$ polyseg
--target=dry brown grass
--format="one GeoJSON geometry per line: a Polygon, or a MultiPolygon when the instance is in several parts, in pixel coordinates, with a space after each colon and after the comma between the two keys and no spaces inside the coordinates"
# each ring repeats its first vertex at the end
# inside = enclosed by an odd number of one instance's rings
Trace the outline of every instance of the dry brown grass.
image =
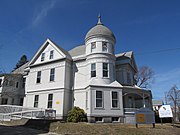
{"type": "Polygon", "coordinates": [[[164,124],[162,125],[158,124],[157,123],[155,128],[152,128],[152,125],[139,125],[139,128],[136,128],[135,125],[121,124],[99,124],[81,123],[62,123],[56,122],[51,124],[50,129],[51,132],[55,132],[60,134],[77,135],[178,135],[180,132],[180,128],[174,127],[170,124],[164,124]]]}
{"type": "MultiPolygon", "coordinates": [[[[180,123],[173,126],[171,125],[173,124],[162,124],[164,125],[158,124],[157,123],[155,128],[152,127],[152,125],[139,125],[139,128],[136,128],[135,125],[125,124],[117,124],[119,123],[111,124],[104,124],[80,123],[66,123],[54,122],[50,124],[50,127],[45,124],[41,122],[42,123],[38,123],[42,126],[37,127],[32,123],[31,127],[29,124],[29,127],[44,130],[47,126],[49,130],[48,131],[57,133],[63,135],[179,135],[180,133],[180,123]]],[[[2,123],[11,126],[22,125],[26,126],[25,123],[29,120],[15,120],[17,121],[5,122],[0,122],[2,123]]]]}

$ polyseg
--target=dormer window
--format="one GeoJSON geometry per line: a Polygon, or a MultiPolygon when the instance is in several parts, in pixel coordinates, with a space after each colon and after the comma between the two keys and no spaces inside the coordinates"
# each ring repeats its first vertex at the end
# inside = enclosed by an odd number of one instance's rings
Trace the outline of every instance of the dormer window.
{"type": "Polygon", "coordinates": [[[41,61],[44,61],[45,57],[45,53],[42,53],[41,57],[41,61]]]}
{"type": "Polygon", "coordinates": [[[51,50],[50,53],[49,59],[53,59],[54,55],[54,50],[51,50]]]}
{"type": "Polygon", "coordinates": [[[91,52],[94,52],[96,48],[96,42],[92,42],[91,45],[91,52]]]}
{"type": "Polygon", "coordinates": [[[102,50],[103,52],[107,52],[107,42],[102,42],[102,50]]]}

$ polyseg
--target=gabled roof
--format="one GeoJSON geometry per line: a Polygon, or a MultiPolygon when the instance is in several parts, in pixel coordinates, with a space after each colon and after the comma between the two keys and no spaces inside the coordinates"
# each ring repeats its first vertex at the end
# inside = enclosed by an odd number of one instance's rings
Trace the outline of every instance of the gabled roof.
{"type": "Polygon", "coordinates": [[[86,46],[85,45],[82,45],[78,46],[74,48],[67,52],[69,52],[69,53],[72,57],[77,56],[84,55],[86,50],[86,46]]]}
{"type": "Polygon", "coordinates": [[[41,53],[49,44],[63,56],[63,57],[71,60],[72,59],[69,53],[65,50],[59,46],[49,39],[47,39],[39,49],[29,63],[29,65],[32,65],[37,59],[40,55],[41,53]]]}
{"type": "Polygon", "coordinates": [[[133,51],[128,51],[130,52],[125,52],[114,55],[118,58],[119,57],[123,57],[124,56],[125,57],[132,58],[133,54],[133,51]]]}
{"type": "Polygon", "coordinates": [[[115,55],[117,59],[125,59],[123,58],[127,59],[125,58],[130,59],[132,60],[131,66],[132,65],[136,71],[138,70],[137,67],[134,57],[133,51],[129,51],[129,52],[120,53],[115,55]]]}
{"type": "Polygon", "coordinates": [[[28,61],[27,63],[26,63],[20,67],[18,68],[13,71],[12,70],[12,74],[24,74],[22,75],[27,74],[25,72],[25,68],[27,68],[29,63],[28,61]]]}

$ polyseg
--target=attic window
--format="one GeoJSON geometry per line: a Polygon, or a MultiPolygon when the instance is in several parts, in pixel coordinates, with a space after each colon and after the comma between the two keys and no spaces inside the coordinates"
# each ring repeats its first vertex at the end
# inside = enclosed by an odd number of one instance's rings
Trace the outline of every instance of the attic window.
{"type": "Polygon", "coordinates": [[[41,57],[41,61],[44,61],[45,57],[45,53],[42,53],[41,57]]]}
{"type": "Polygon", "coordinates": [[[54,54],[54,50],[51,50],[50,53],[49,59],[53,59],[54,54]]]}

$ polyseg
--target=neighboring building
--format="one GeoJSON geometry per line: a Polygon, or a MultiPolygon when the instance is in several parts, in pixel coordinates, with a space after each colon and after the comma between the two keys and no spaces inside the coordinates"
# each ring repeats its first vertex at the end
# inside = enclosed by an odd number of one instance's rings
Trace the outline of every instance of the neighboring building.
{"type": "Polygon", "coordinates": [[[25,81],[22,74],[1,74],[0,77],[0,104],[3,105],[18,105],[22,106],[23,104],[23,99],[25,95],[25,81]]]}
{"type": "Polygon", "coordinates": [[[161,106],[163,105],[163,101],[161,100],[152,100],[153,109],[154,111],[158,111],[161,106]]]}
{"type": "Polygon", "coordinates": [[[24,77],[26,78],[25,97],[23,106],[32,107],[55,109],[57,114],[57,118],[61,119],[66,118],[69,110],[74,106],[78,106],[83,109],[84,109],[87,114],[89,122],[118,122],[133,123],[135,120],[135,112],[138,108],[145,107],[152,108],[152,98],[151,91],[142,89],[136,86],[136,82],[134,77],[137,72],[137,68],[134,57],[133,52],[127,52],[118,54],[114,54],[114,51],[116,40],[113,32],[103,25],[99,17],[97,25],[90,29],[85,38],[85,45],[78,46],[69,51],[69,52],[60,47],[50,40],[47,39],[28,64],[21,69],[25,68],[24,77]]]}

